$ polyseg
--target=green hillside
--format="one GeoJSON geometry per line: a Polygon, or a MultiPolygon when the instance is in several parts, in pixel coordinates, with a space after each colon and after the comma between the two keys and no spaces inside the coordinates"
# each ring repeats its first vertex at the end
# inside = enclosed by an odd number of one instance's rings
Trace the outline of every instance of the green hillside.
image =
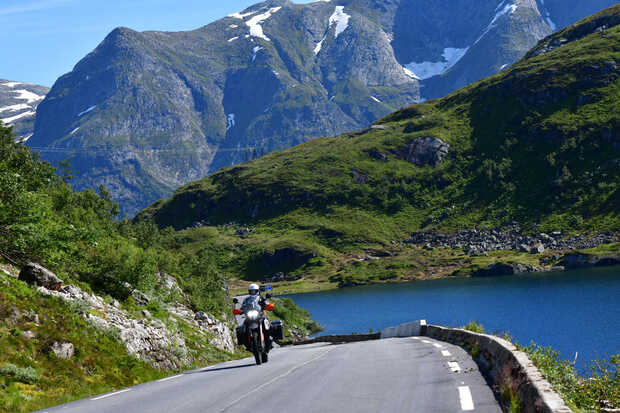
{"type": "Polygon", "coordinates": [[[297,287],[306,288],[305,281],[317,280],[330,287],[348,278],[407,279],[449,274],[457,268],[509,258],[516,262],[538,264],[540,258],[512,251],[496,252],[484,257],[469,257],[444,249],[429,251],[394,244],[420,229],[446,232],[475,227],[502,227],[517,221],[527,233],[561,231],[565,234],[611,232],[620,230],[620,6],[615,6],[541,41],[547,52],[535,56],[540,50],[500,73],[442,98],[402,109],[375,123],[371,129],[312,141],[212,175],[178,189],[171,199],[159,201],[139,214],[138,221],[152,219],[161,228],[171,226],[180,231],[175,234],[176,248],[187,250],[207,247],[219,253],[216,264],[234,278],[256,279],[282,271],[289,281],[301,277],[297,287]],[[359,259],[370,254],[387,259],[359,259]]]}

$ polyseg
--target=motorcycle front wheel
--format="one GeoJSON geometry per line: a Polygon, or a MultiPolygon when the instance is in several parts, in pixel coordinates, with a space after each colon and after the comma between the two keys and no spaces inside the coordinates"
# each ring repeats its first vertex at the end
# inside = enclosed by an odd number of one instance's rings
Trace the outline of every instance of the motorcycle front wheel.
{"type": "Polygon", "coordinates": [[[253,331],[252,334],[252,348],[256,364],[261,365],[262,360],[260,348],[259,343],[260,343],[260,339],[257,331],[253,331]]]}

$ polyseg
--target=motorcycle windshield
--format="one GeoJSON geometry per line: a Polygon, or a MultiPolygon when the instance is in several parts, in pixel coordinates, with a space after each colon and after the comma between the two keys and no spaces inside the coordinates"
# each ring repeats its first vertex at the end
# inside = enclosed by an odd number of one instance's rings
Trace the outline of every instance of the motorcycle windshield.
{"type": "Polygon", "coordinates": [[[245,299],[241,307],[241,309],[244,313],[250,310],[255,310],[260,311],[262,310],[259,302],[260,298],[258,295],[256,296],[250,296],[245,299]]]}

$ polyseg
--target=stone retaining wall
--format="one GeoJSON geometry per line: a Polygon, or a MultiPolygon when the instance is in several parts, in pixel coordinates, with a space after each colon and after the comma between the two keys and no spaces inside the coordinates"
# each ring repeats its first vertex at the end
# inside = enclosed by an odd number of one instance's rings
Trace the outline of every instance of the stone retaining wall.
{"type": "Polygon", "coordinates": [[[426,320],[419,320],[411,322],[402,324],[398,326],[392,327],[388,327],[382,330],[380,334],[382,339],[387,338],[400,337],[404,337],[419,336],[422,330],[426,325],[426,320]]]}
{"type": "Polygon", "coordinates": [[[290,343],[296,345],[301,345],[322,342],[335,343],[333,344],[375,340],[380,339],[381,337],[380,333],[375,333],[371,334],[362,334],[340,335],[329,335],[321,336],[305,340],[297,341],[290,343]]]}
{"type": "Polygon", "coordinates": [[[561,398],[552,388],[550,384],[533,364],[524,352],[518,350],[512,343],[494,336],[476,333],[467,330],[447,328],[433,325],[428,325],[420,331],[422,335],[461,346],[470,350],[481,370],[491,381],[496,390],[501,391],[507,386],[517,394],[523,405],[524,412],[561,413],[568,413],[572,412],[565,404],[561,398]]]}

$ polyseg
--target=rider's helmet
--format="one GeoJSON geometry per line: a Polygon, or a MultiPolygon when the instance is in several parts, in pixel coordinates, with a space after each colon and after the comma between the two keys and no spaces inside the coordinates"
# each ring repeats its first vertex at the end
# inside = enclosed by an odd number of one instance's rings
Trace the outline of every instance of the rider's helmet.
{"type": "Polygon", "coordinates": [[[259,294],[259,287],[257,284],[251,283],[248,288],[249,294],[251,296],[259,294]]]}

